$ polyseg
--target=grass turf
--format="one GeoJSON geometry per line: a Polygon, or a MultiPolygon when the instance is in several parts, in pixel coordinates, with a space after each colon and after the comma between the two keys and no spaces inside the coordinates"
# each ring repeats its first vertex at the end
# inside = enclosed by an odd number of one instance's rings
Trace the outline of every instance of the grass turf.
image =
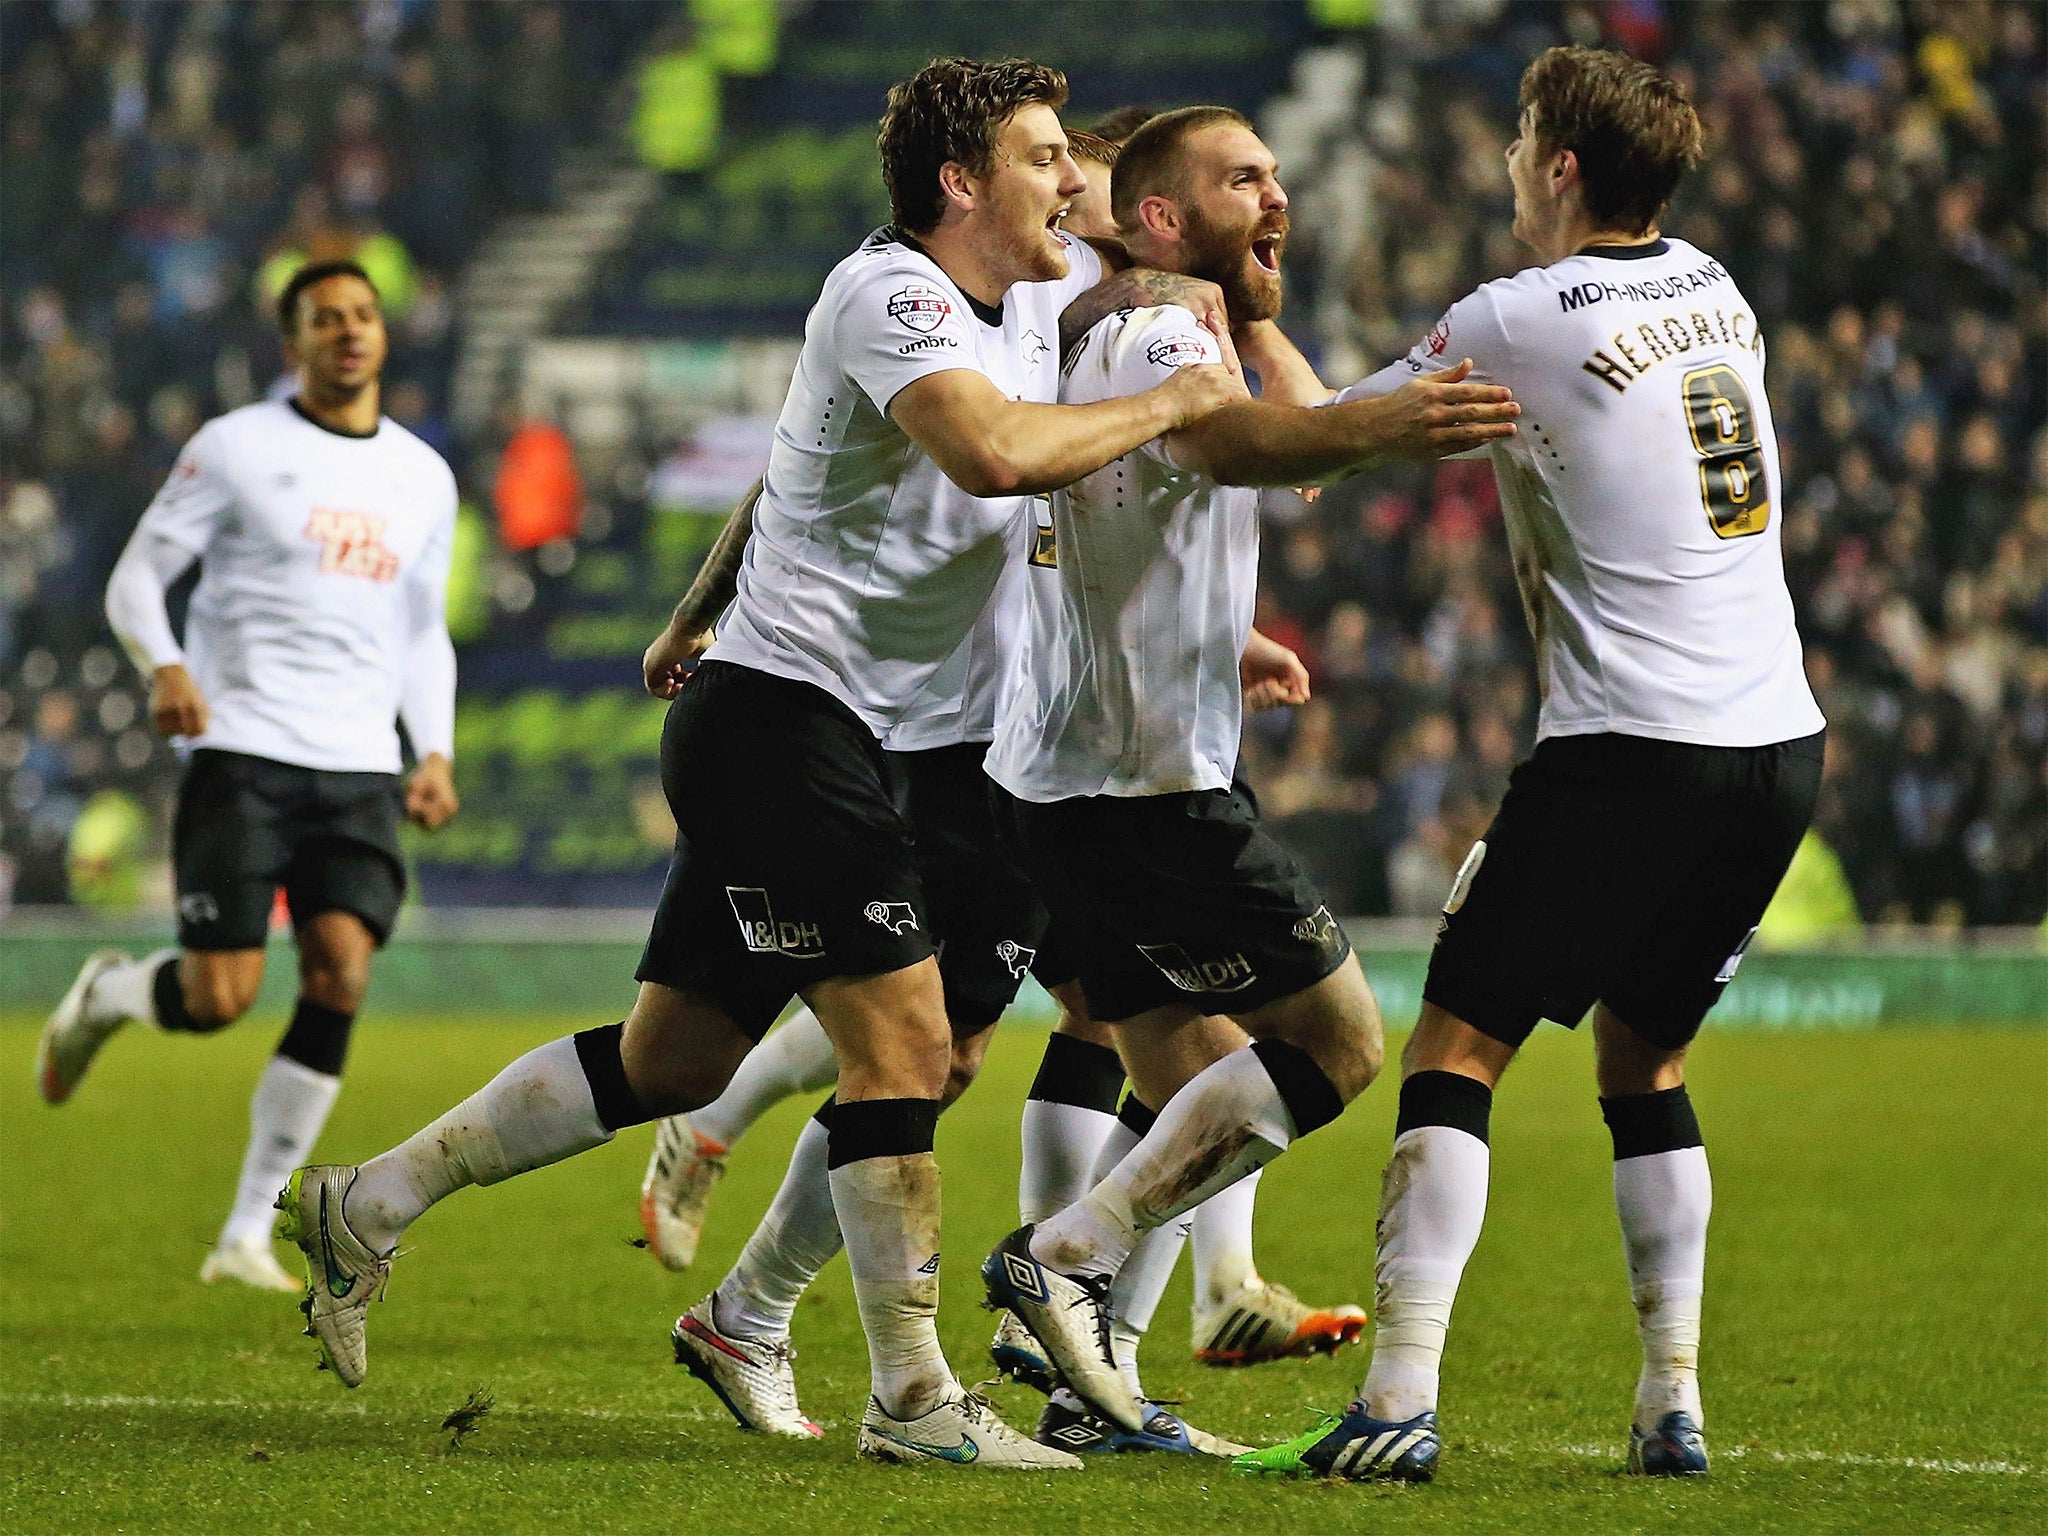
{"type": "MultiPolygon", "coordinates": [[[[1632,1325],[1584,1039],[1544,1030],[1500,1095],[1490,1220],[1467,1280],[1445,1373],[1447,1451],[1438,1483],[1426,1489],[1324,1486],[1233,1477],[1218,1463],[1135,1457],[1039,1476],[865,1466],[852,1457],[866,1366],[843,1262],[829,1269],[798,1315],[802,1399],[830,1436],[813,1446],[739,1434],[705,1390],[667,1364],[666,1325],[721,1275],[769,1198],[805,1105],[783,1105],[735,1156],[695,1272],[675,1278],[628,1244],[648,1131],[498,1189],[463,1193],[422,1220],[371,1327],[371,1379],[354,1394],[316,1372],[291,1299],[196,1284],[196,1269],[236,1177],[247,1093],[272,1031],[252,1025],[211,1041],[124,1035],[68,1107],[45,1110],[30,1087],[33,1021],[11,1016],[0,1039],[0,1529],[42,1532],[953,1530],[1144,1532],[1367,1530],[1990,1532],[2048,1528],[2048,1033],[1957,1029],[1844,1035],[1708,1034],[1692,1076],[1718,1183],[1704,1359],[1714,1476],[1683,1486],[1616,1476],[1636,1362],[1632,1325]],[[458,1450],[438,1426],[479,1387],[497,1406],[458,1450]]],[[[1318,1300],[1369,1299],[1370,1231],[1395,1098],[1387,1083],[1269,1172],[1261,1198],[1260,1259],[1267,1274],[1318,1300]]],[[[938,1150],[949,1180],[943,1335],[963,1380],[987,1374],[975,1261],[1014,1221],[1017,1107],[1044,1037],[1020,1028],[1000,1034],[981,1085],[942,1125],[938,1150]]],[[[360,1158],[422,1124],[522,1050],[581,1021],[394,1020],[370,1014],[322,1155],[360,1158]]],[[[1204,1427],[1262,1444],[1295,1432],[1308,1406],[1338,1407],[1356,1386],[1365,1353],[1229,1373],[1189,1363],[1184,1270],[1147,1345],[1148,1381],[1204,1427]]],[[[1012,1386],[994,1395],[1013,1423],[1030,1424],[1038,1399],[1012,1386]]]]}

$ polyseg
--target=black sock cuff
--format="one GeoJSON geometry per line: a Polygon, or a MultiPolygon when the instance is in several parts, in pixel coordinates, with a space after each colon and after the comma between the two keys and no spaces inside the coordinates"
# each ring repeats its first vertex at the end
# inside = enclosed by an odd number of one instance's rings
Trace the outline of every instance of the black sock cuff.
{"type": "Polygon", "coordinates": [[[1044,1056],[1027,1097],[1032,1100],[1069,1105],[1114,1115],[1125,1074],[1116,1050],[1068,1035],[1050,1034],[1044,1056]]]}
{"type": "Polygon", "coordinates": [[[157,1022],[164,1030],[180,1032],[207,1032],[207,1028],[193,1018],[184,1002],[180,972],[180,956],[174,954],[159,965],[152,978],[152,999],[157,1022]]]}
{"type": "Polygon", "coordinates": [[[1417,1128],[1439,1125],[1465,1132],[1483,1143],[1489,1143],[1490,1113],[1494,1091],[1485,1083],[1461,1074],[1432,1070],[1414,1073],[1403,1081],[1400,1089],[1396,1136],[1417,1128]]]}
{"type": "Polygon", "coordinates": [[[613,1132],[658,1118],[647,1110],[628,1081],[622,1060],[623,1022],[579,1032],[573,1038],[576,1053],[589,1083],[597,1116],[606,1130],[613,1132]]]}
{"type": "Polygon", "coordinates": [[[931,1153],[940,1105],[936,1099],[884,1099],[836,1104],[829,1121],[828,1169],[870,1159],[931,1153]]]}
{"type": "Polygon", "coordinates": [[[1141,1139],[1150,1132],[1158,1117],[1157,1112],[1147,1106],[1133,1092],[1126,1095],[1117,1114],[1118,1121],[1141,1139]]]}
{"type": "Polygon", "coordinates": [[[1289,1042],[1278,1040],[1258,1040],[1249,1047],[1262,1063],[1292,1118],[1297,1136],[1304,1136],[1334,1121],[1343,1110],[1343,1101],[1334,1084],[1310,1054],[1289,1042]]]}
{"type": "Polygon", "coordinates": [[[276,1055],[292,1060],[312,1071],[333,1077],[341,1076],[347,1055],[355,1014],[336,1010],[299,998],[290,1025],[276,1048],[276,1055]]]}
{"type": "Polygon", "coordinates": [[[1601,1111],[1611,1134],[1616,1161],[1704,1145],[1699,1124],[1685,1085],[1646,1094],[1600,1098],[1601,1111]]]}
{"type": "Polygon", "coordinates": [[[812,1118],[829,1132],[833,1122],[832,1118],[836,1107],[836,1093],[827,1097],[814,1112],[812,1118]]]}

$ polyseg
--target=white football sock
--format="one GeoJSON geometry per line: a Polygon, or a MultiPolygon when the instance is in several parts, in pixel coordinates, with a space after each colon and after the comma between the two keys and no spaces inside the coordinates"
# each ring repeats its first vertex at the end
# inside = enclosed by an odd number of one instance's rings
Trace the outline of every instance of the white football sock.
{"type": "Polygon", "coordinates": [[[253,1240],[269,1240],[276,1216],[274,1202],[294,1169],[307,1162],[338,1094],[341,1079],[314,1070],[291,1058],[273,1055],[260,1076],[250,1105],[251,1131],[242,1166],[234,1205],[218,1239],[222,1246],[253,1240]]]}
{"type": "Polygon", "coordinates": [[[1225,1298],[1258,1280],[1252,1245],[1253,1216],[1261,1170],[1255,1169],[1234,1185],[1213,1195],[1193,1212],[1192,1247],[1194,1274],[1194,1309],[1197,1315],[1216,1308],[1225,1298]]]}
{"type": "Polygon", "coordinates": [[[613,1138],[599,1118],[573,1036],[564,1037],[535,1049],[512,1063],[487,1085],[397,1147],[363,1164],[346,1198],[344,1217],[359,1238],[375,1252],[386,1253],[419,1215],[455,1190],[470,1185],[489,1185],[604,1144],[613,1138]]]}
{"type": "Polygon", "coordinates": [[[1666,1412],[1683,1411],[1704,1427],[1697,1371],[1707,1230],[1712,1202],[1711,1178],[1704,1146],[1691,1147],[1619,1160],[1614,1165],[1614,1186],[1643,1351],[1643,1363],[1636,1392],[1634,1414],[1636,1426],[1649,1431],[1666,1412]]]}
{"type": "Polygon", "coordinates": [[[1019,1181],[1020,1220],[1026,1224],[1036,1223],[1082,1198],[1093,1184],[1093,1169],[1106,1140],[1119,1125],[1115,1115],[1079,1105],[1027,1098],[1023,1106],[1021,1124],[1022,1160],[1019,1181]]]}
{"type": "Polygon", "coordinates": [[[842,1246],[828,1167],[829,1132],[815,1117],[804,1124],[777,1195],[716,1294],[718,1326],[741,1337],[787,1339],[796,1306],[809,1285],[842,1246]]]}
{"type": "Polygon", "coordinates": [[[1144,1398],[1137,1365],[1138,1345],[1151,1323],[1188,1237],[1192,1218],[1184,1217],[1170,1221],[1143,1234],[1118,1272],[1111,1288],[1111,1334],[1113,1355],[1133,1396],[1144,1398]]]}
{"type": "Polygon", "coordinates": [[[700,1135],[730,1149],[760,1117],[777,1104],[796,1094],[831,1087],[837,1080],[837,1057],[821,1023],[808,1007],[803,1007],[749,1051],[722,1093],[710,1104],[687,1115],[690,1127],[700,1135]]]}
{"type": "Polygon", "coordinates": [[[852,1274],[858,1308],[870,1353],[874,1394],[885,1412],[901,1421],[920,1417],[956,1387],[934,1324],[939,1292],[940,1174],[931,1152],[864,1158],[829,1170],[830,1187],[852,1274]]]}
{"type": "Polygon", "coordinates": [[[1057,1271],[1070,1274],[1114,1274],[1129,1254],[1138,1235],[1181,1214],[1283,1152],[1296,1135],[1292,1117],[1255,1049],[1247,1046],[1211,1064],[1174,1095],[1144,1138],[1083,1200],[1037,1225],[1030,1244],[1033,1257],[1057,1271]]]}
{"type": "Polygon", "coordinates": [[[1443,1125],[1422,1125],[1398,1135],[1382,1184],[1376,1267],[1377,1289],[1375,1346],[1361,1395],[1371,1416],[1398,1423],[1437,1407],[1440,1363],[1456,1291],[1483,1226],[1490,1164],[1490,1146],[1468,1132],[1443,1125]]]}
{"type": "Polygon", "coordinates": [[[137,960],[118,964],[103,971],[94,980],[84,1001],[86,1012],[97,1021],[125,1019],[157,1024],[154,996],[154,982],[157,971],[165,962],[178,960],[180,951],[165,948],[137,960]]]}

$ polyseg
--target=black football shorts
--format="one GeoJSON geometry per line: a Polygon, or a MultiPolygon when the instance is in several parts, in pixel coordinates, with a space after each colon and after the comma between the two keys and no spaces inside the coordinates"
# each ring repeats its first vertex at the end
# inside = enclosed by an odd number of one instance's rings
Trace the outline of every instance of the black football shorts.
{"type": "Polygon", "coordinates": [[[757,1040],[801,988],[836,976],[877,974],[906,968],[936,952],[916,866],[906,773],[849,707],[816,686],[726,662],[706,661],[696,669],[668,709],[660,752],[663,788],[678,828],[676,850],[636,978],[705,994],[757,1040]]]}
{"type": "Polygon", "coordinates": [[[999,813],[1049,909],[1067,962],[1076,970],[1093,1019],[1113,1023],[1177,1002],[1220,1014],[1244,1014],[1304,989],[1334,972],[1351,952],[1346,935],[1305,873],[1262,829],[1253,792],[1240,782],[1231,788],[1141,797],[1094,796],[1044,803],[1023,801],[996,789],[999,813]]]}
{"type": "Polygon", "coordinates": [[[1519,1046],[1544,1017],[1574,1027],[1597,1000],[1651,1044],[1673,1051],[1689,1042],[1729,982],[1810,821],[1820,784],[1824,732],[1755,749],[1704,746],[1609,734],[1549,738],[1515,769],[1496,818],[1463,863],[1446,904],[1424,986],[1424,999],[1508,1046],[1519,1046]]]}
{"type": "Polygon", "coordinates": [[[380,945],[388,938],[407,884],[399,844],[403,794],[397,774],[319,770],[229,751],[202,749],[194,752],[180,788],[173,826],[173,859],[177,890],[179,944],[190,951],[231,951],[263,948],[277,891],[283,888],[294,924],[302,925],[321,912],[339,910],[357,915],[380,945]]]}

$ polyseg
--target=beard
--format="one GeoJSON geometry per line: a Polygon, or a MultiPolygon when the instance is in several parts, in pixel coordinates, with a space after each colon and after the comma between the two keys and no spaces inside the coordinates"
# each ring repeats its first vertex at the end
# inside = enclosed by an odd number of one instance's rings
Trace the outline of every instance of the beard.
{"type": "Polygon", "coordinates": [[[1184,239],[1190,275],[1216,283],[1224,294],[1230,319],[1235,323],[1274,319],[1282,309],[1282,285],[1278,271],[1267,272],[1250,253],[1255,240],[1274,235],[1284,242],[1290,226],[1284,211],[1243,226],[1227,226],[1210,220],[1200,209],[1190,206],[1183,211],[1187,227],[1184,239]]]}

